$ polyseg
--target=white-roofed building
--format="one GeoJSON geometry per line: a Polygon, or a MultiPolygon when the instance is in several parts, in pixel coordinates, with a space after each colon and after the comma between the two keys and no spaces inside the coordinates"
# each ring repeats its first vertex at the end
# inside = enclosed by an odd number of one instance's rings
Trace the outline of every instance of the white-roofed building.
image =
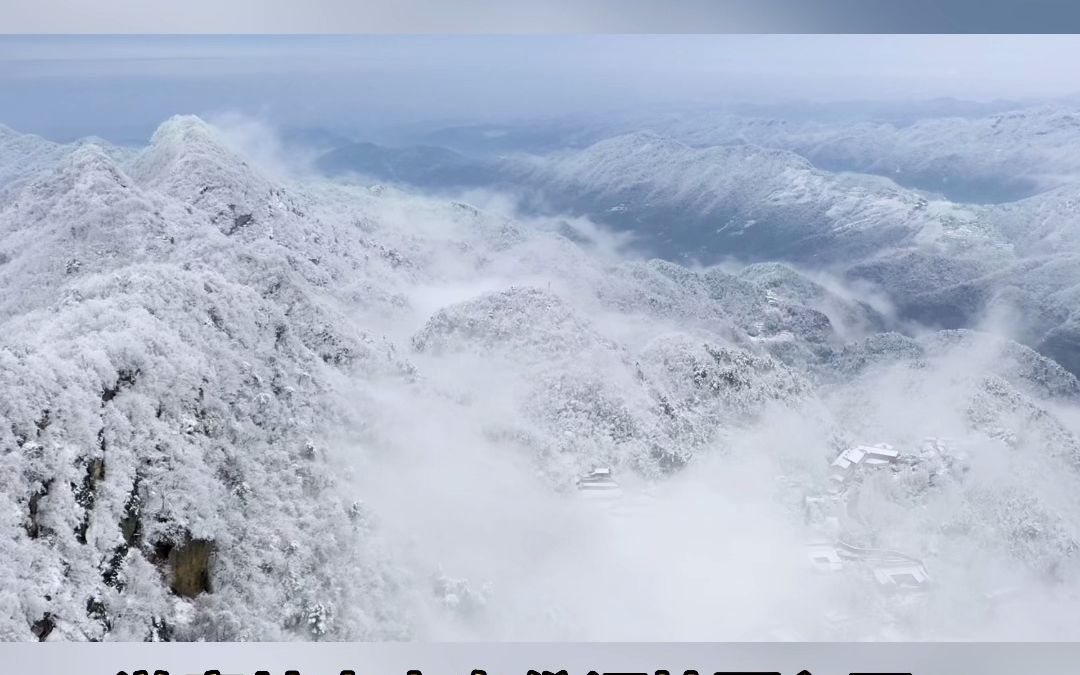
{"type": "Polygon", "coordinates": [[[616,481],[613,479],[611,469],[604,467],[598,467],[592,469],[589,473],[577,480],[577,487],[583,494],[590,495],[595,495],[616,496],[621,494],[621,489],[616,481]]]}
{"type": "Polygon", "coordinates": [[[811,563],[815,569],[825,572],[834,572],[842,570],[844,566],[843,561],[837,549],[832,544],[818,543],[808,545],[807,553],[811,563]]]}
{"type": "Polygon", "coordinates": [[[835,483],[841,485],[846,482],[858,467],[863,466],[876,468],[893,464],[897,462],[901,453],[889,444],[883,443],[872,445],[859,445],[843,450],[831,464],[831,472],[830,476],[835,483]]]}

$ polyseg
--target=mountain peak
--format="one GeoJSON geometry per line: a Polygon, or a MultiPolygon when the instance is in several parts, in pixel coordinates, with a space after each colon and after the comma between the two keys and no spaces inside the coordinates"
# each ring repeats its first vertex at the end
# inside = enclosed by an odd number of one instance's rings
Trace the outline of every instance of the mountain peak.
{"type": "Polygon", "coordinates": [[[171,118],[159,126],[153,135],[150,144],[134,161],[131,168],[132,177],[143,186],[154,188],[215,212],[225,209],[228,204],[243,205],[253,201],[255,194],[266,195],[270,189],[269,181],[248,164],[246,160],[234,151],[216,128],[195,115],[179,115],[171,118]]]}
{"type": "Polygon", "coordinates": [[[135,170],[141,179],[153,181],[167,177],[170,172],[180,169],[195,170],[216,166],[220,168],[231,165],[247,167],[246,162],[232,151],[216,129],[199,117],[192,115],[177,115],[161,124],[152,136],[150,144],[135,162],[135,170]]]}
{"type": "Polygon", "coordinates": [[[216,138],[216,132],[211,125],[196,115],[174,115],[160,124],[152,136],[150,145],[159,145],[178,140],[189,142],[195,140],[202,142],[216,138]]]}
{"type": "Polygon", "coordinates": [[[133,182],[120,168],[104,147],[90,142],[72,147],[65,147],[54,168],[36,176],[31,183],[40,203],[69,199],[88,199],[95,203],[104,204],[128,194],[133,182]]]}

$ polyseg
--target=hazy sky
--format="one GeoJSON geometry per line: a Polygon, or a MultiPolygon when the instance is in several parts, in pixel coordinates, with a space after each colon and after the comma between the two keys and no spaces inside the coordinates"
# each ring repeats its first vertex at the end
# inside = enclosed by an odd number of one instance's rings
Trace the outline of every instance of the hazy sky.
{"type": "Polygon", "coordinates": [[[0,122],[17,129],[59,138],[95,133],[119,140],[145,137],[162,118],[181,111],[208,114],[235,111],[258,115],[280,124],[362,129],[423,121],[542,116],[658,105],[795,100],[904,100],[943,97],[978,100],[1060,97],[1080,93],[1074,69],[1080,61],[1080,36],[656,35],[371,35],[306,37],[0,37],[0,122]]]}

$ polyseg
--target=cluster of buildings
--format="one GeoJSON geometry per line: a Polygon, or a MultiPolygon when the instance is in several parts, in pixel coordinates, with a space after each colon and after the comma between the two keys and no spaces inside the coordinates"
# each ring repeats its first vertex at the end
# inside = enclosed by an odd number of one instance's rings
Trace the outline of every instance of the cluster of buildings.
{"type": "MultiPolygon", "coordinates": [[[[855,545],[848,533],[849,525],[862,522],[857,499],[858,487],[873,471],[900,471],[922,462],[922,455],[916,452],[902,457],[901,452],[889,444],[880,443],[872,445],[858,445],[845,449],[830,463],[828,488],[821,492],[804,496],[804,516],[818,536],[807,548],[808,562],[819,572],[867,579],[884,593],[908,595],[925,591],[931,582],[925,563],[917,558],[898,551],[855,545]]],[[[596,467],[577,480],[577,487],[582,496],[592,499],[621,501],[622,490],[608,467],[596,467]]],[[[941,450],[940,441],[935,449],[941,450]]]]}
{"type": "Polygon", "coordinates": [[[890,444],[858,445],[844,450],[834,459],[829,468],[829,486],[824,493],[805,496],[804,511],[807,521],[821,537],[807,546],[808,560],[814,568],[824,573],[842,574],[855,574],[871,580],[878,588],[887,593],[916,593],[924,591],[930,583],[929,573],[921,560],[897,551],[857,546],[845,541],[845,522],[859,520],[858,501],[854,497],[857,487],[870,472],[882,470],[900,470],[906,463],[901,461],[901,453],[890,444]]]}

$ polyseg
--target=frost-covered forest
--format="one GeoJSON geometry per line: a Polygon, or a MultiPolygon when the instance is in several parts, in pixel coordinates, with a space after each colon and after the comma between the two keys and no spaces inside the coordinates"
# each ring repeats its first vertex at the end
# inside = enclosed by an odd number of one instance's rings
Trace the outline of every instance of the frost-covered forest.
{"type": "MultiPolygon", "coordinates": [[[[964,205],[876,175],[827,172],[796,152],[873,164],[834,129],[652,121],[662,132],[618,134],[581,148],[452,165],[462,184],[401,172],[400,155],[361,166],[351,145],[301,171],[261,156],[271,137],[244,137],[186,115],[164,121],[146,147],[117,147],[96,138],[62,145],[0,126],[0,638],[7,640],[388,640],[415,639],[612,640],[1079,639],[1080,624],[1080,386],[1075,345],[1078,218],[1068,185],[1002,205],[964,205]],[[806,548],[824,542],[850,557],[877,550],[917,562],[930,578],[915,591],[879,589],[879,568],[844,563],[838,574],[811,565],[806,548]],[[575,481],[598,466],[613,470],[620,496],[585,500],[575,481]],[[836,470],[841,452],[874,447],[889,459],[836,470]],[[734,135],[773,147],[725,144],[734,135]]],[[[893,149],[899,162],[947,162],[909,150],[933,125],[906,131],[858,127],[859,137],[893,149]]],[[[975,145],[989,123],[952,136],[975,145]]]]}

